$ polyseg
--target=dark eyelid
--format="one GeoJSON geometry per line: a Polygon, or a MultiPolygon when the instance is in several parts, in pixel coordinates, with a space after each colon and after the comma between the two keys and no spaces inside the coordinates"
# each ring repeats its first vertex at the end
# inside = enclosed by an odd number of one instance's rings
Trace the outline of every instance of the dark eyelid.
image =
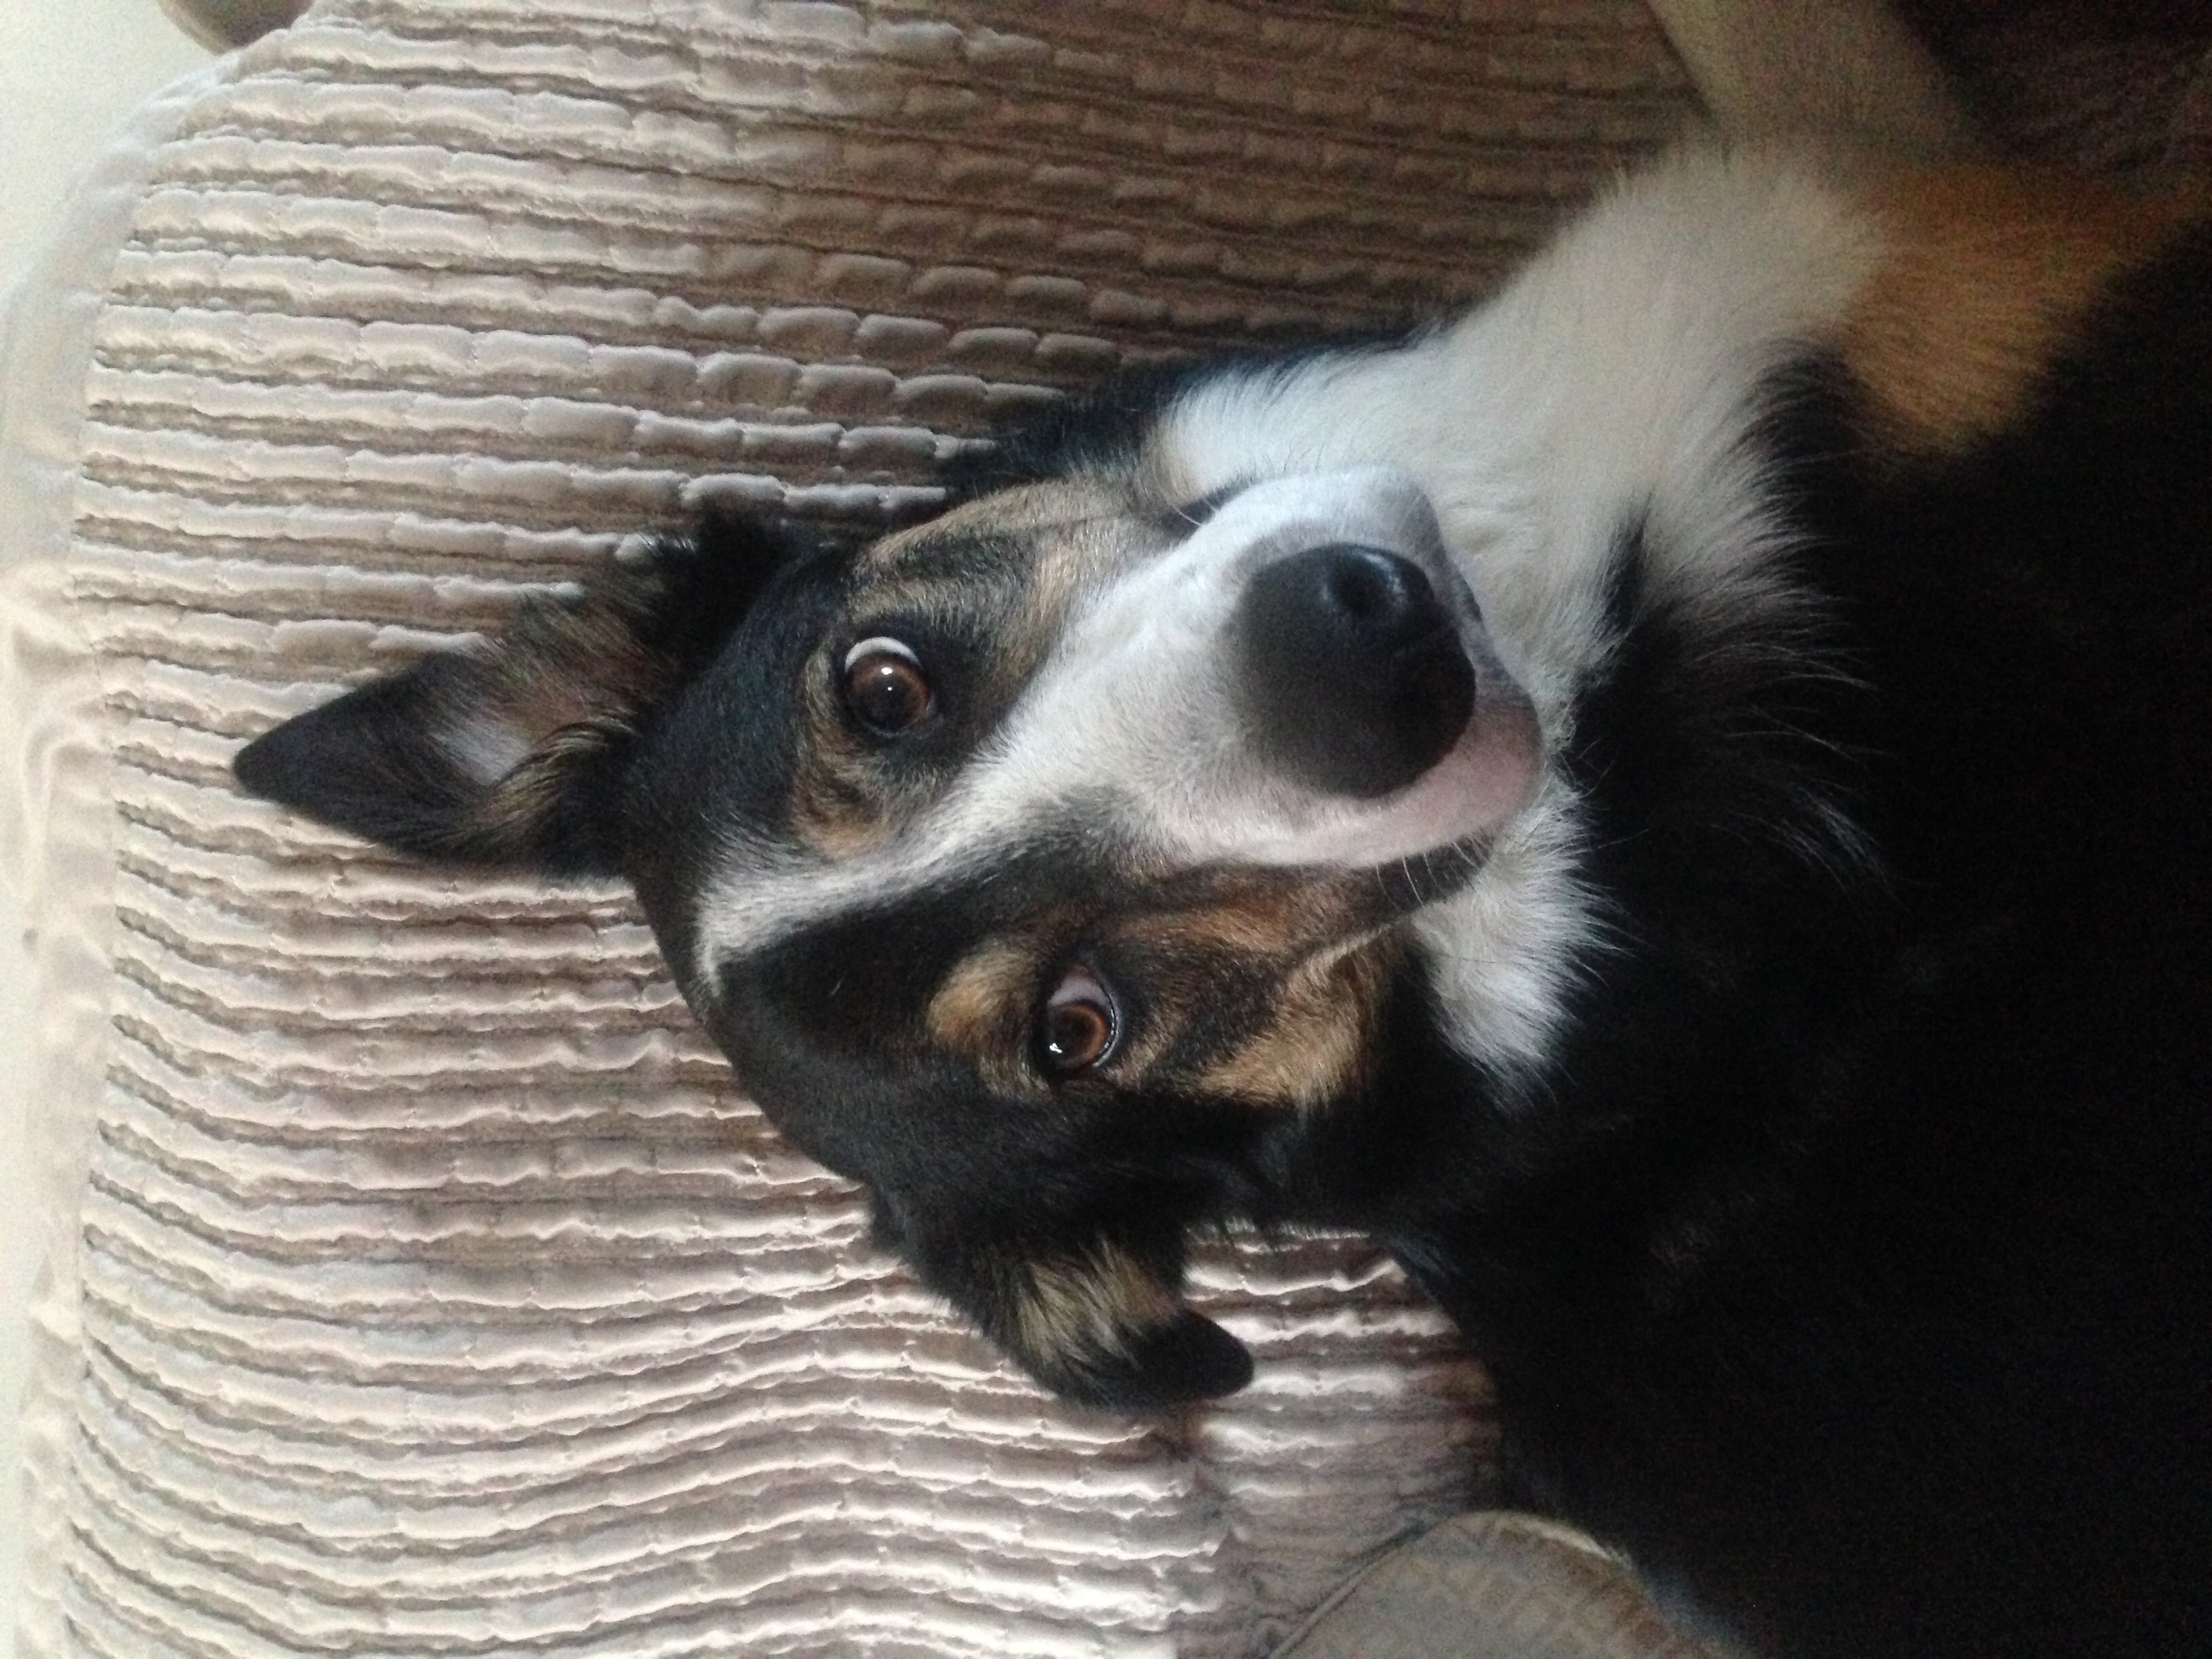
{"type": "Polygon", "coordinates": [[[920,654],[933,641],[925,637],[928,631],[923,618],[911,611],[903,609],[871,617],[848,616],[831,629],[831,642],[839,656],[863,640],[879,636],[895,639],[920,654]]]}

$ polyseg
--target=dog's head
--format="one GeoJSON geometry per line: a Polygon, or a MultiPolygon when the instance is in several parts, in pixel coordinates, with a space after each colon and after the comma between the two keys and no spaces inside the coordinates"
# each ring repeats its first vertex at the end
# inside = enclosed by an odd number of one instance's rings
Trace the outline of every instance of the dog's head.
{"type": "Polygon", "coordinates": [[[488,649],[437,656],[292,720],[241,751],[237,775],[253,791],[408,851],[447,860],[629,878],[686,994],[768,1114],[809,1152],[874,1190],[880,1234],[1042,1380],[1079,1399],[1152,1404],[1232,1390],[1249,1375],[1243,1348],[1180,1301],[1183,1236],[1193,1224],[1250,1206],[1254,1145],[1267,1126],[1358,1091],[1371,1061],[1405,916],[1461,879],[1533,785],[1540,745],[1529,704],[1502,667],[1419,492],[1381,471],[1274,479],[1187,501],[1133,469],[1095,469],[990,494],[855,551],[805,545],[763,525],[723,521],[614,562],[574,596],[537,604],[488,649]]]}

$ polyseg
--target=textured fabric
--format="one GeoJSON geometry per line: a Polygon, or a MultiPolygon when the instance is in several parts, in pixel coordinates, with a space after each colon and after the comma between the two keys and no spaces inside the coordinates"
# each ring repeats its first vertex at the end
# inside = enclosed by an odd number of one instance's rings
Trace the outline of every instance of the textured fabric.
{"type": "Polygon", "coordinates": [[[1700,1646],[1665,1619],[1627,1566],[1577,1534],[1525,1516],[1490,1511],[1455,1517],[1382,1559],[1336,1595],[1279,1650],[1274,1659],[1721,1659],[1721,1650],[1700,1646]]]}
{"type": "MultiPolygon", "coordinates": [[[[204,70],[149,102],[76,196],[57,241],[8,294],[0,327],[0,1215],[6,1274],[0,1295],[0,1610],[16,1608],[26,1528],[35,1525],[49,1558],[66,1520],[55,1504],[27,1510],[23,1464],[34,1462],[50,1476],[67,1459],[67,1417],[50,1409],[16,1416],[34,1360],[46,1370],[28,1391],[44,1402],[69,1395],[80,1368],[75,1279],[80,1212],[113,974],[112,742],[93,656],[69,601],[67,573],[87,361],[113,260],[126,238],[154,155],[215,77],[204,70]],[[27,1313],[35,1292],[46,1328],[34,1344],[27,1313]]],[[[0,1618],[0,1659],[13,1659],[13,1618],[0,1618]]]]}
{"type": "Polygon", "coordinates": [[[78,942],[67,1000],[40,1006],[30,1172],[9,1174],[47,1241],[27,1436],[33,1547],[17,1613],[25,1655],[1072,1655],[1247,1654],[1264,1649],[1370,1551],[1479,1495],[1490,1431],[1482,1386],[1442,1324],[1370,1250],[1339,1241],[1214,1249],[1197,1266],[1198,1298],[1257,1352],[1249,1391],[1168,1425],[1081,1414],[1048,1401],[866,1244],[856,1195],[781,1144],[689,1023],[626,899],[416,869],[238,796],[224,768],[239,741],[350,681],[496,623],[532,585],[562,580],[710,493],[870,522],[928,500],[929,468],[988,422],[1140,355],[1381,319],[1479,290],[1620,158],[1671,131],[1687,101],[1676,68],[1635,0],[1106,0],[824,5],[633,0],[333,0],[233,61],[158,149],[89,334],[66,551],[12,574],[21,667],[16,777],[76,756],[76,818],[15,824],[42,889],[38,937],[78,942]]]}

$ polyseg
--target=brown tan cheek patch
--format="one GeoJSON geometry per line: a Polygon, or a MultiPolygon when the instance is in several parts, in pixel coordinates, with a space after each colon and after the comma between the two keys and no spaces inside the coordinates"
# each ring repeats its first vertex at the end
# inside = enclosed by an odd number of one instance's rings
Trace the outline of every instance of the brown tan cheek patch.
{"type": "Polygon", "coordinates": [[[2132,199],[2090,184],[1993,167],[1963,166],[1910,173],[1875,191],[1868,204],[1886,234],[1887,257],[1856,299],[1838,337],[1843,362],[1869,398],[1878,440],[1905,458],[1960,454],[2026,415],[2050,362],[2069,342],[2112,282],[2152,258],[2190,220],[2180,203],[2132,199]]]}
{"type": "Polygon", "coordinates": [[[1377,940],[1338,953],[1311,957],[1292,970],[1281,987],[1276,1013],[1265,1028],[1197,1076],[1196,1086],[1205,1093],[1265,1106],[1314,1107],[1341,1097],[1362,1080],[1372,1048],[1395,952],[1377,940]]]}

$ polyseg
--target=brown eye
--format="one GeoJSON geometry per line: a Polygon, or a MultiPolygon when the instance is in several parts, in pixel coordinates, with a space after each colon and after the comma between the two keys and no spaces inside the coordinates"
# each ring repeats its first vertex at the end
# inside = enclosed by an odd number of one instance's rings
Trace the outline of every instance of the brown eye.
{"type": "Polygon", "coordinates": [[[915,653],[902,642],[884,635],[861,641],[847,653],[843,663],[842,694],[848,708],[862,725],[880,736],[896,736],[917,726],[933,709],[933,690],[915,653]]]}
{"type": "Polygon", "coordinates": [[[1118,1034],[1118,1018],[1111,995],[1091,971],[1079,967],[1071,969],[1046,1002],[1039,1023],[1040,1060],[1046,1072],[1059,1077],[1070,1076],[1097,1065],[1113,1051],[1118,1034]]]}

